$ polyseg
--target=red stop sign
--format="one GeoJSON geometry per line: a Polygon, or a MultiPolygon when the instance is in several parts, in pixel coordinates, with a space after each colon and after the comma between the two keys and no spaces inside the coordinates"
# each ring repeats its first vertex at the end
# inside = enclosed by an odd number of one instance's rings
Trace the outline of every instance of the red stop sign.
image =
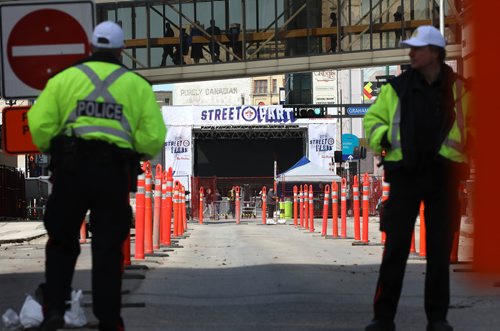
{"type": "Polygon", "coordinates": [[[41,9],[30,13],[20,19],[14,26],[8,38],[7,45],[7,54],[9,63],[13,71],[19,79],[27,85],[41,91],[49,78],[63,69],[74,64],[78,60],[84,57],[90,53],[90,48],[87,36],[84,29],[77,20],[65,12],[53,9],[41,9]]]}

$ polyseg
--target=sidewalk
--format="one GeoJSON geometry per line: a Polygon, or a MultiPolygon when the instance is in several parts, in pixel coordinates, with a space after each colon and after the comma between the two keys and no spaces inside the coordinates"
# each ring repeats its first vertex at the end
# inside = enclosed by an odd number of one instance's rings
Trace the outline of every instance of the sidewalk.
{"type": "Polygon", "coordinates": [[[0,244],[13,243],[17,243],[29,241],[45,235],[46,231],[42,221],[10,221],[8,222],[0,222],[0,244]]]}

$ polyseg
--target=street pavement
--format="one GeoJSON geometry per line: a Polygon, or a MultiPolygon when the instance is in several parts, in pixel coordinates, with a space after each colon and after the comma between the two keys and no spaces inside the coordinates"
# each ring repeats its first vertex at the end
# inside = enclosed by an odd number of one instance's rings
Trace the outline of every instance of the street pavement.
{"type": "MultiPolygon", "coordinates": [[[[123,316],[128,330],[202,330],[232,331],[239,330],[362,330],[372,317],[372,302],[382,250],[377,218],[370,218],[370,245],[354,246],[352,218],[348,218],[347,239],[326,239],[320,236],[321,220],[315,220],[315,233],[289,225],[261,225],[259,220],[244,220],[238,225],[232,220],[210,221],[203,224],[189,223],[187,236],[175,240],[175,247],[161,249],[160,254],[138,261],[133,259],[132,267],[125,270],[123,285],[123,316]]],[[[10,307],[19,311],[26,293],[31,293],[43,279],[44,249],[45,237],[41,223],[33,222],[0,222],[0,293],[0,314],[10,307]]],[[[480,281],[471,268],[472,223],[464,217],[460,240],[459,263],[451,266],[451,297],[449,320],[456,330],[500,330],[500,325],[500,279],[485,276],[480,281]]],[[[425,260],[417,254],[412,254],[409,259],[403,291],[396,320],[398,330],[425,330],[426,324],[423,303],[425,260]]],[[[79,259],[73,285],[84,290],[84,299],[89,326],[81,330],[95,329],[96,321],[91,312],[89,244],[82,244],[82,254],[79,259]]],[[[419,252],[418,223],[416,229],[416,247],[419,252]]],[[[327,233],[331,235],[331,220],[327,233]]]]}

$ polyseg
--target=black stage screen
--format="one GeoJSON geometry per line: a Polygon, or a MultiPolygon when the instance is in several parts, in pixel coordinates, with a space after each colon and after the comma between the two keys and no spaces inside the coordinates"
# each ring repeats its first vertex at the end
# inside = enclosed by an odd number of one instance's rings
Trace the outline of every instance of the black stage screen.
{"type": "Polygon", "coordinates": [[[195,139],[194,176],[205,177],[213,176],[222,177],[272,177],[274,173],[274,161],[277,161],[277,172],[280,173],[288,169],[300,159],[304,154],[304,145],[303,138],[293,137],[286,138],[250,139],[195,139]]]}

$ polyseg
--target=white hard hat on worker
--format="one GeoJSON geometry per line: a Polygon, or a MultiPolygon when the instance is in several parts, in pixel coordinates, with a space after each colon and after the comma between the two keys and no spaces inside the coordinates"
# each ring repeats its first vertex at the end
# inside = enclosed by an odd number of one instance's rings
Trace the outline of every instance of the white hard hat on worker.
{"type": "Polygon", "coordinates": [[[401,41],[401,46],[416,47],[420,47],[432,45],[444,48],[446,44],[445,40],[443,36],[439,30],[432,26],[427,25],[425,26],[421,26],[417,28],[409,39],[401,41]]]}
{"type": "Polygon", "coordinates": [[[444,38],[438,29],[432,26],[419,26],[414,32],[410,38],[401,42],[402,46],[410,47],[410,51],[409,54],[411,67],[418,70],[431,80],[435,79],[440,70],[440,66],[444,62],[446,55],[445,47],[446,43],[444,38]]]}
{"type": "Polygon", "coordinates": [[[93,32],[91,44],[96,48],[101,49],[120,49],[125,47],[124,40],[124,34],[122,28],[117,24],[113,22],[109,21],[105,21],[98,24],[95,28],[93,32]]]}

